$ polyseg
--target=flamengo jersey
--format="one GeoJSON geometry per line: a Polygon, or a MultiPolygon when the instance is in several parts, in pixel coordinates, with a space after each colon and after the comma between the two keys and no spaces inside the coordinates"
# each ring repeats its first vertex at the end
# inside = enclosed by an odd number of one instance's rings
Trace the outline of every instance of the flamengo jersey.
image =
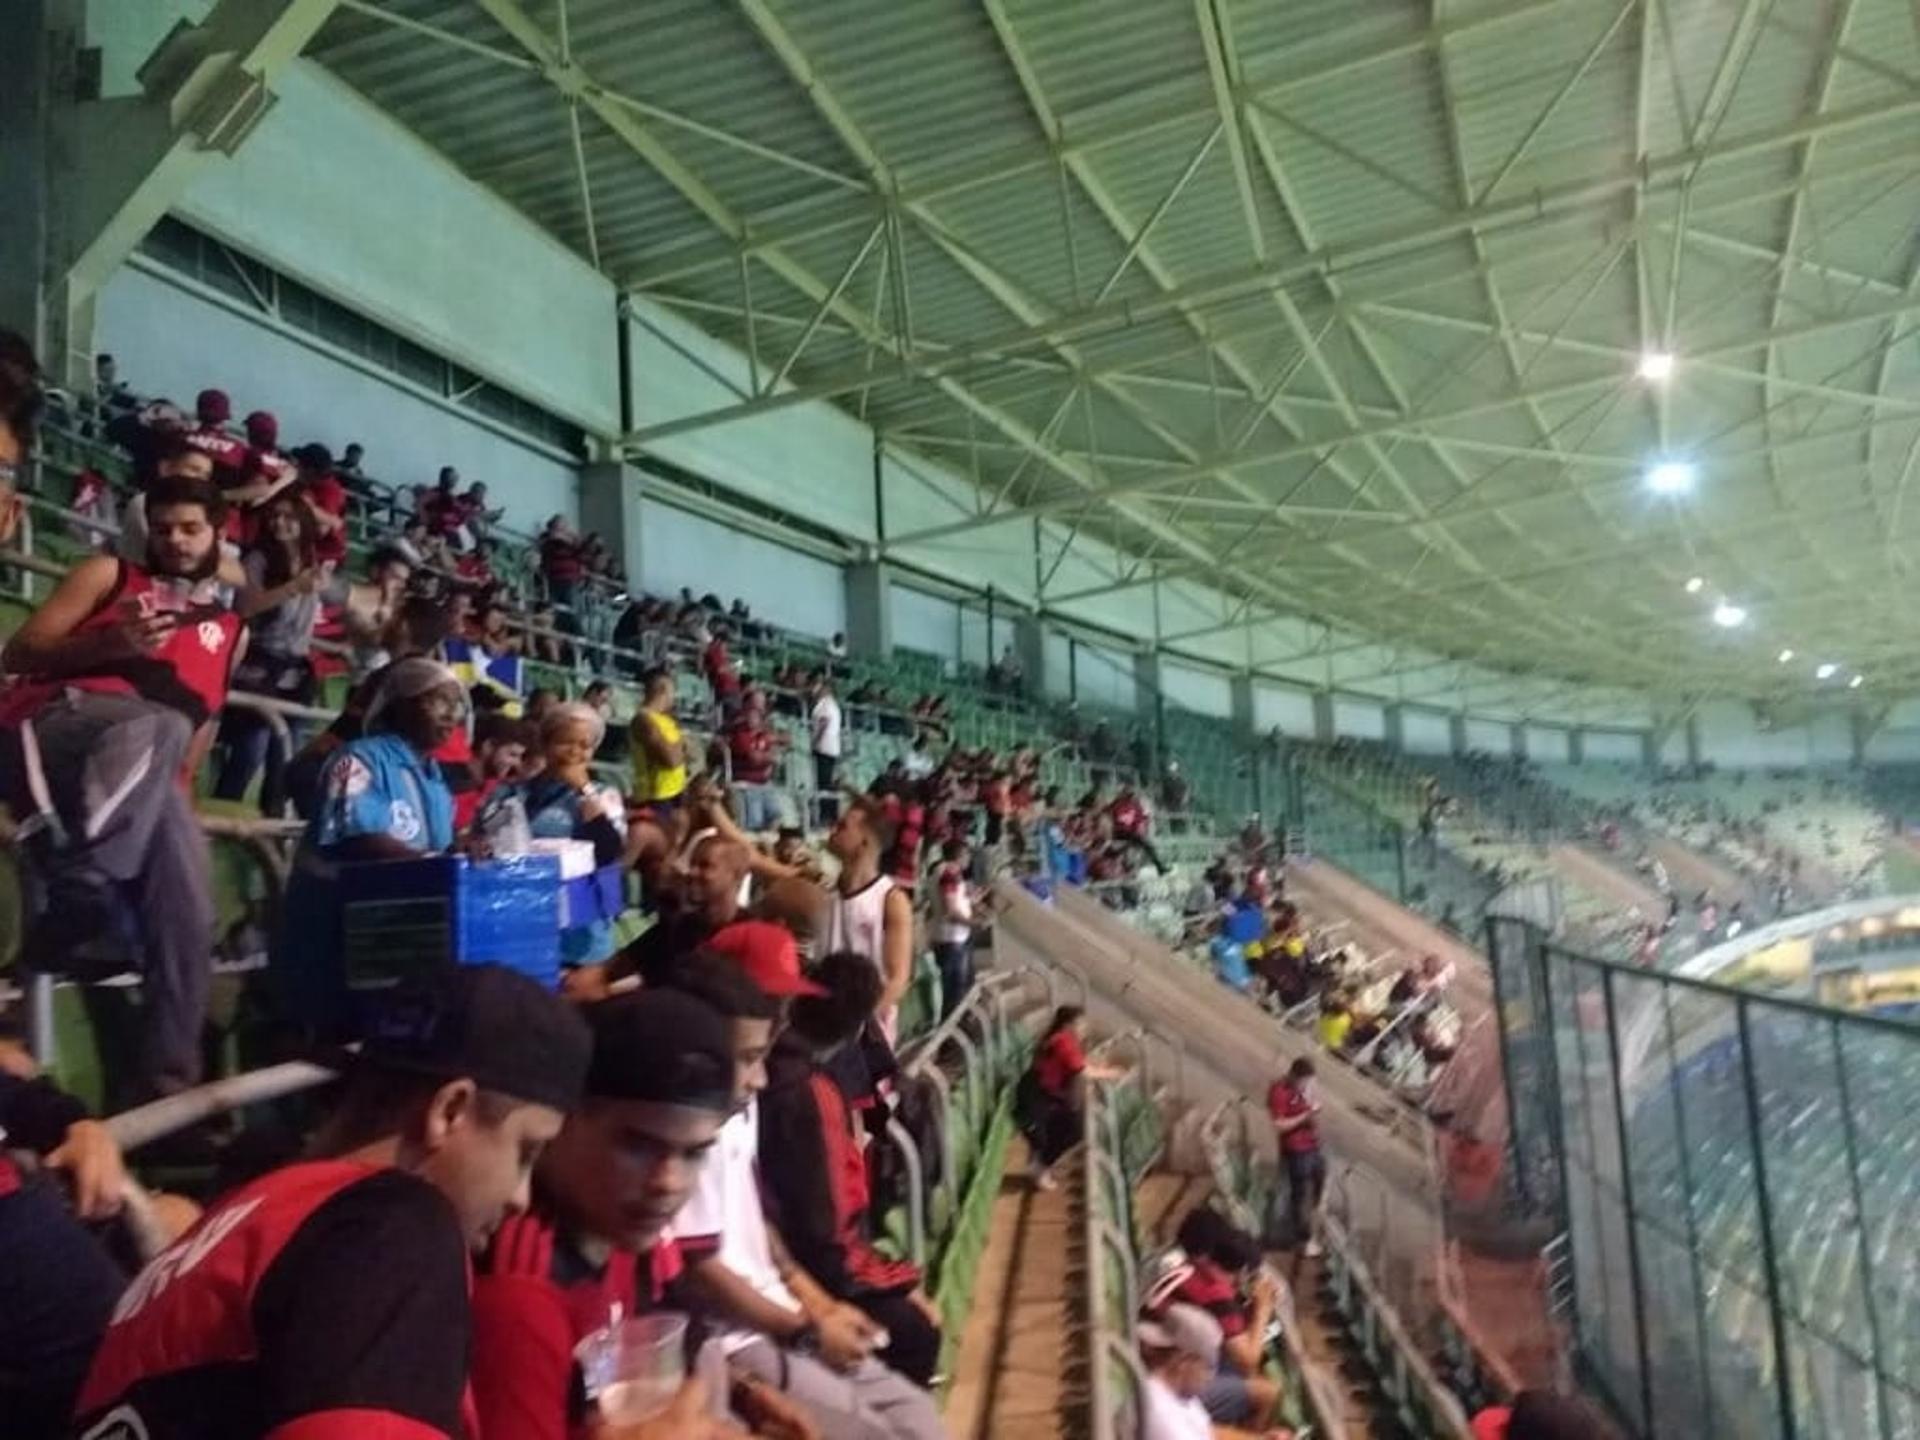
{"type": "Polygon", "coordinates": [[[446,1440],[473,1434],[466,1384],[471,1328],[468,1263],[460,1223],[440,1191],[406,1172],[342,1161],[291,1165],[235,1191],[136,1277],[117,1306],[79,1397],[75,1435],[95,1440],[446,1440]]]}
{"type": "MultiPolygon", "coordinates": [[[[158,651],[123,661],[96,672],[52,678],[21,677],[0,702],[0,724],[25,720],[66,689],[138,696],[182,712],[196,728],[224,706],[234,657],[245,622],[231,610],[223,609],[178,626],[158,651]]],[[[211,585],[193,587],[194,601],[189,602],[175,582],[158,580],[142,566],[121,559],[116,580],[99,606],[74,629],[77,635],[118,623],[123,608],[130,600],[143,616],[187,609],[202,592],[212,594],[211,585]]]]}

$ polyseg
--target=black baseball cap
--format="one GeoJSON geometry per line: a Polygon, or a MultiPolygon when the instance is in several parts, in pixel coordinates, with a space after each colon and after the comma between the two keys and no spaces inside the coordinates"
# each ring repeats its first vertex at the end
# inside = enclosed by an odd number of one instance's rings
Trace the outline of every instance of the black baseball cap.
{"type": "Polygon", "coordinates": [[[567,1112],[579,1105],[592,1054],[592,1039],[587,1025],[573,1005],[520,973],[497,966],[450,966],[385,997],[370,1024],[357,1061],[388,1070],[455,1079],[470,1078],[482,1089],[567,1112]]]}
{"type": "Polygon", "coordinates": [[[672,989],[654,988],[616,997],[591,1006],[585,1012],[592,1037],[592,1058],[584,1086],[588,1098],[663,1103],[726,1113],[733,1109],[734,1073],[731,1023],[704,1000],[672,989]]]}

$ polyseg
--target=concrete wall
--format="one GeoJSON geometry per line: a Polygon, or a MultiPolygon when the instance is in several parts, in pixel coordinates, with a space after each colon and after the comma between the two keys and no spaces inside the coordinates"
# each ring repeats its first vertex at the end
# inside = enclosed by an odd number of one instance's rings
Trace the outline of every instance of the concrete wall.
{"type": "Polygon", "coordinates": [[[215,386],[229,391],[237,416],[259,407],[278,415],[284,446],[319,440],[337,453],[351,440],[365,445],[367,472],[395,484],[431,483],[441,465],[454,464],[466,479],[487,481],[492,499],[507,510],[507,523],[517,530],[534,531],[552,514],[577,515],[577,471],[572,464],[408,389],[396,379],[327,353],[305,336],[279,328],[269,317],[220,304],[155,271],[129,266],[114,275],[100,297],[96,321],[96,348],[115,354],[121,375],[140,393],[169,396],[189,408],[198,389],[215,386]]]}

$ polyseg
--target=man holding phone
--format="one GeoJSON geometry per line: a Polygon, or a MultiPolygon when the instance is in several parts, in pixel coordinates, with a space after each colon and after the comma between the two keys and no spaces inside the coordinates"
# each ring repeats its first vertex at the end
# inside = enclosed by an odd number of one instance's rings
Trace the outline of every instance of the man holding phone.
{"type": "MultiPolygon", "coordinates": [[[[1295,1060],[1284,1078],[1274,1083],[1269,1092],[1268,1105],[1279,1146],[1281,1164],[1287,1178],[1286,1201],[1291,1222],[1291,1243],[1304,1246],[1304,1252],[1309,1258],[1321,1254],[1321,1246],[1314,1232],[1327,1172],[1316,1125],[1320,1107],[1314,1087],[1313,1061],[1304,1057],[1295,1060]]],[[[1279,1215],[1270,1216],[1269,1226],[1277,1230],[1279,1215]]]]}
{"type": "Polygon", "coordinates": [[[221,602],[218,580],[224,501],[211,482],[182,476],[157,478],[146,495],[148,541],[143,562],[98,555],[78,563],[0,651],[0,667],[18,677],[0,700],[0,794],[19,817],[46,900],[22,951],[28,966],[90,978],[132,967],[143,975],[145,1037],[127,1101],[171,1093],[198,1081],[214,922],[208,853],[184,782],[203,756],[245,642],[244,622],[221,602]]]}

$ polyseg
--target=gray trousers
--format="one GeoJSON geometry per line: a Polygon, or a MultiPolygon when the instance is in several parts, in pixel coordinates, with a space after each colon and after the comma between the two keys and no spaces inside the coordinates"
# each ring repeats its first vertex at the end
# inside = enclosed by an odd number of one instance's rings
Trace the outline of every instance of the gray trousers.
{"type": "Polygon", "coordinates": [[[806,1411],[826,1440],[941,1440],[947,1435],[932,1397],[903,1376],[871,1358],[843,1375],[813,1357],[797,1354],[763,1338],[732,1355],[733,1366],[780,1391],[806,1411]]]}
{"type": "MultiPolygon", "coordinates": [[[[215,919],[207,844],[176,775],[192,740],[193,728],[180,712],[133,697],[72,691],[43,708],[30,722],[57,828],[33,847],[50,906],[66,917],[67,907],[129,907],[140,932],[144,1035],[134,1080],[141,1093],[164,1094],[195,1084],[201,1073],[200,1035],[207,1013],[215,919]]],[[[58,957],[32,956],[36,964],[57,969],[58,957]]],[[[23,773],[8,790],[27,789],[23,773]]]]}

